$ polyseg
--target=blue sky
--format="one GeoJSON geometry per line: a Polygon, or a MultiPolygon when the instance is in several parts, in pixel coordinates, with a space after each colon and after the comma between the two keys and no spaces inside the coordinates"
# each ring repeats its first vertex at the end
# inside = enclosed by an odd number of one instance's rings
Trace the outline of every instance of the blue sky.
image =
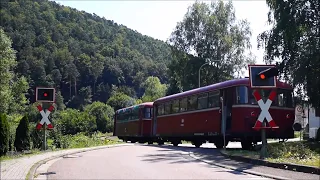
{"type": "MultiPolygon", "coordinates": [[[[61,0],[59,1],[54,1],[60,4],[88,12],[89,13],[93,13],[110,20],[114,20],[116,23],[124,25],[131,29],[136,30],[141,33],[164,41],[168,38],[178,22],[182,20],[184,15],[187,11],[187,9],[195,0],[173,1],[166,0],[160,1],[143,1],[123,0],[113,1],[109,0],[101,1],[91,1],[61,0]]],[[[252,32],[252,36],[251,41],[252,47],[251,51],[256,57],[257,64],[264,64],[262,60],[263,56],[263,50],[257,50],[257,35],[267,29],[267,18],[268,8],[264,0],[258,0],[254,1],[250,0],[233,0],[237,20],[238,19],[246,19],[249,21],[252,32]]],[[[211,1],[203,1],[209,3],[211,1]]],[[[247,71],[245,75],[249,75],[247,71]]]]}

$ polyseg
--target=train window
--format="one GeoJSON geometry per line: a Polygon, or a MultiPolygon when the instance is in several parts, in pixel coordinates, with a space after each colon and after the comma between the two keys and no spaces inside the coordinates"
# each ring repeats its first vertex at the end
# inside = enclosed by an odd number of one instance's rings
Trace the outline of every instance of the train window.
{"type": "Polygon", "coordinates": [[[172,110],[171,112],[172,106],[172,102],[169,102],[165,103],[165,114],[171,114],[172,110]]]}
{"type": "Polygon", "coordinates": [[[157,110],[158,116],[164,115],[164,106],[165,105],[161,104],[159,105],[158,106],[158,112],[157,110]]]}
{"type": "Polygon", "coordinates": [[[277,92],[277,105],[283,107],[293,107],[293,99],[292,92],[288,90],[280,89],[278,89],[277,92]]]}
{"type": "Polygon", "coordinates": [[[180,112],[183,112],[187,110],[187,98],[182,98],[184,99],[180,99],[180,112]]]}
{"type": "Polygon", "coordinates": [[[144,118],[146,118],[150,119],[151,117],[151,108],[144,108],[144,118]]]}
{"type": "Polygon", "coordinates": [[[122,121],[121,116],[121,114],[117,114],[116,116],[116,120],[119,122],[122,121]]]}
{"type": "Polygon", "coordinates": [[[126,118],[127,116],[126,120],[132,120],[132,111],[130,110],[126,112],[126,118]]]}
{"type": "Polygon", "coordinates": [[[188,111],[196,110],[197,108],[197,96],[192,96],[188,97],[188,103],[187,107],[188,111]]]}
{"type": "Polygon", "coordinates": [[[179,100],[174,100],[172,106],[172,113],[178,113],[179,111],[179,100]]]}
{"type": "MultiPolygon", "coordinates": [[[[258,89],[259,92],[263,101],[266,102],[266,101],[269,97],[270,94],[272,90],[270,89],[258,89]]],[[[254,95],[253,97],[253,91],[251,88],[249,91],[249,103],[252,104],[257,104],[257,100],[256,102],[254,95]]],[[[276,106],[278,105],[277,100],[277,96],[273,102],[272,102],[271,106],[276,106]]]]}
{"type": "Polygon", "coordinates": [[[248,88],[245,86],[240,86],[236,88],[237,98],[237,104],[247,104],[248,102],[248,88]]]}
{"type": "Polygon", "coordinates": [[[139,108],[137,107],[133,109],[132,112],[132,117],[131,115],[132,120],[140,119],[139,118],[139,108]]]}
{"type": "Polygon", "coordinates": [[[197,109],[203,109],[207,108],[208,104],[208,93],[203,93],[205,94],[200,94],[198,97],[198,105],[197,109]]]}
{"type": "Polygon", "coordinates": [[[219,91],[215,91],[213,92],[209,92],[208,103],[208,108],[217,107],[221,106],[220,105],[220,99],[219,95],[220,95],[219,91]]]}

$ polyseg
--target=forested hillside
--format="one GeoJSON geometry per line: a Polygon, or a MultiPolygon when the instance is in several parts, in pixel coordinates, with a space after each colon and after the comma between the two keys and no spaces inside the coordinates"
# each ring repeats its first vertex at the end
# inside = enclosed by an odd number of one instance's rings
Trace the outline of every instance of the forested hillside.
{"type": "Polygon", "coordinates": [[[141,97],[144,92],[144,88],[140,85],[150,76],[158,76],[162,83],[167,83],[168,76],[166,77],[167,66],[171,59],[170,47],[164,42],[143,35],[124,26],[119,25],[111,20],[107,20],[99,17],[95,14],[91,14],[44,0],[19,0],[13,1],[1,0],[1,25],[5,32],[12,40],[12,48],[17,51],[16,55],[18,63],[14,72],[27,78],[30,86],[30,89],[27,96],[32,104],[34,100],[34,90],[36,86],[47,86],[56,87],[58,92],[57,101],[63,101],[69,107],[76,108],[88,104],[93,101],[97,101],[106,102],[110,96],[112,85],[119,87],[123,92],[132,97],[141,97]]]}

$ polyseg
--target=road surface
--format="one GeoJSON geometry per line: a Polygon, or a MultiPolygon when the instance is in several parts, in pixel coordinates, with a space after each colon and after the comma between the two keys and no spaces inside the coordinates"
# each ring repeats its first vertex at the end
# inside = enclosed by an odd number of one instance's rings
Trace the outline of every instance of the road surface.
{"type": "Polygon", "coordinates": [[[133,146],[125,146],[121,147],[104,149],[81,153],[66,157],[53,163],[48,170],[48,179],[238,179],[267,179],[261,177],[242,173],[209,165],[195,160],[188,155],[188,151],[193,151],[197,148],[185,147],[166,147],[142,145],[137,144],[133,146]]]}

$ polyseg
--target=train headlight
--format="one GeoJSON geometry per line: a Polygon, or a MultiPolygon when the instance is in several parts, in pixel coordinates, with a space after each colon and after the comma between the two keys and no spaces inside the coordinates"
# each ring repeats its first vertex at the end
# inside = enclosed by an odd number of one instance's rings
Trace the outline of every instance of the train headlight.
{"type": "Polygon", "coordinates": [[[290,117],[289,113],[288,115],[287,113],[286,118],[289,119],[290,117]]]}
{"type": "Polygon", "coordinates": [[[254,111],[252,111],[251,114],[252,117],[255,117],[256,116],[254,111]]]}

